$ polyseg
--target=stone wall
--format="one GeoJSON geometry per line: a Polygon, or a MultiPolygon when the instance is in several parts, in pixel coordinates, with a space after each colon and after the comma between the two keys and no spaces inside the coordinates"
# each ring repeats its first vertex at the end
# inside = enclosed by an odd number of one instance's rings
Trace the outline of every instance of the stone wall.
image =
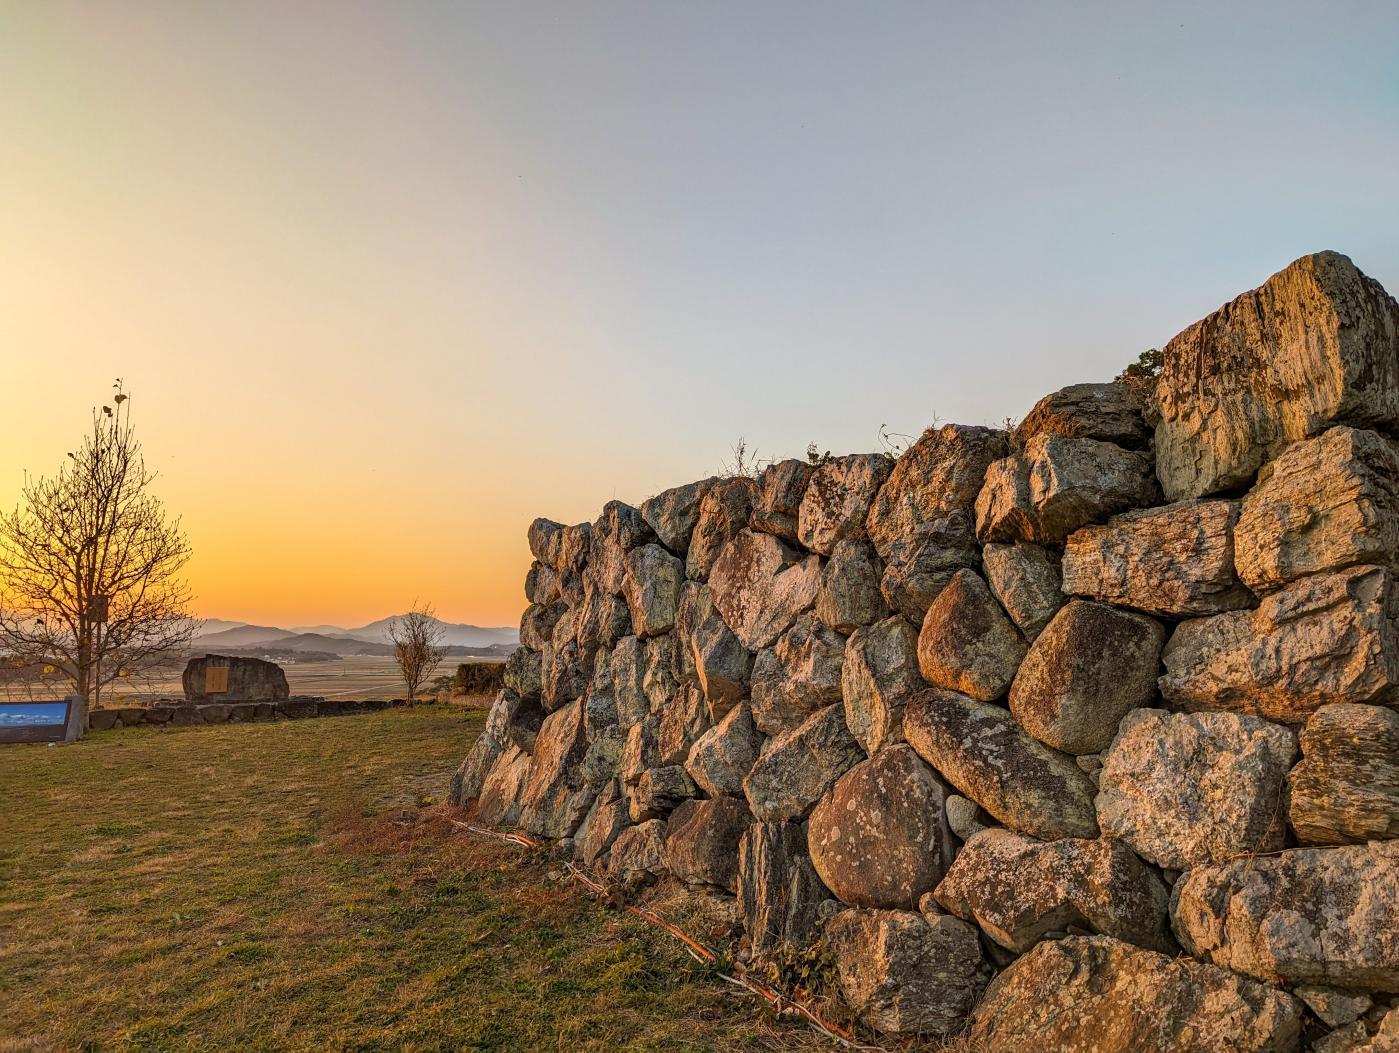
{"type": "Polygon", "coordinates": [[[144,726],[185,726],[211,724],[261,722],[379,712],[387,708],[407,705],[406,700],[345,700],[306,696],[295,696],[277,701],[111,707],[97,709],[90,712],[90,730],[106,730],[144,726]]]}
{"type": "Polygon", "coordinates": [[[1399,305],[1340,254],[1324,253],[1303,258],[1168,342],[1155,391],[1139,397],[1122,384],[1077,384],[1043,398],[1012,431],[951,425],[929,430],[897,460],[877,453],[773,464],[758,478],[712,478],[665,491],[635,507],[613,500],[594,524],[533,523],[521,640],[486,726],[453,781],[455,800],[476,799],[479,819],[559,841],[560,850],[625,889],[666,877],[735,896],[749,955],[820,941],[834,951],[841,994],[873,1029],[944,1036],[968,1030],[973,1049],[1399,1051],[1399,587],[1399,305]]]}

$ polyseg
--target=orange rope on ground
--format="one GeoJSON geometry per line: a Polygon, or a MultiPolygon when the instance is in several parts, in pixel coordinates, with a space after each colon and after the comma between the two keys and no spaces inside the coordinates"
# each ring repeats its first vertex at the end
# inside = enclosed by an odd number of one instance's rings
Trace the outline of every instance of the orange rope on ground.
{"type": "MultiPolygon", "coordinates": [[[[789,1013],[801,1016],[817,1031],[849,1049],[874,1053],[886,1053],[883,1047],[859,1044],[850,1032],[838,1025],[825,1021],[811,1008],[749,975],[736,963],[731,966],[732,973],[719,970],[718,975],[724,980],[757,995],[780,1015],[789,1013]]],[[[684,944],[690,955],[705,964],[720,964],[721,958],[715,951],[690,937],[677,927],[652,911],[621,902],[622,909],[661,929],[684,944]]],[[[544,848],[542,843],[519,833],[503,833],[453,819],[448,819],[453,825],[470,832],[527,848],[544,848]]],[[[608,889],[569,861],[564,866],[572,877],[599,898],[612,901],[608,889]]]]}

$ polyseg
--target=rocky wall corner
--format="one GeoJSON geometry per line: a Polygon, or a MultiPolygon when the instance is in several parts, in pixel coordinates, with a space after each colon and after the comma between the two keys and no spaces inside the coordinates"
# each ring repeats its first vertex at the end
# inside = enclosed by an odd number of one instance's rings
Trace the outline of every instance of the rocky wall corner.
{"type": "Polygon", "coordinates": [[[967,1031],[976,1050],[1399,1051],[1399,429],[1399,305],[1343,255],[1328,252],[1302,258],[1169,341],[1154,392],[1138,398],[1122,384],[1077,384],[1043,398],[1012,431],[950,425],[928,431],[897,461],[878,453],[772,464],[757,478],[711,478],[663,492],[635,507],[611,501],[594,524],[533,523],[521,640],[483,733],[456,774],[455,799],[476,799],[480,821],[558,840],[562,851],[624,888],[668,877],[735,897],[750,954],[821,941],[834,950],[842,996],[877,1031],[947,1036],[967,1031]]]}

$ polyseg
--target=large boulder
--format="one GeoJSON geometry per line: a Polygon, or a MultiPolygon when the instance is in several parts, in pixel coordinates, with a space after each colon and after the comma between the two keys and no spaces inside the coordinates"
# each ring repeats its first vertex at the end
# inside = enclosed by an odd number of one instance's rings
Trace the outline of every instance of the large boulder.
{"type": "Polygon", "coordinates": [[[551,642],[554,629],[559,620],[567,611],[567,607],[559,601],[551,604],[531,604],[521,616],[519,631],[519,639],[522,646],[536,650],[541,650],[551,642]]]}
{"type": "Polygon", "coordinates": [[[806,548],[823,555],[830,555],[836,543],[845,539],[866,537],[865,526],[870,507],[893,467],[890,458],[883,454],[855,454],[825,460],[813,472],[800,506],[798,518],[798,539],[806,548]]]}
{"type": "Polygon", "coordinates": [[[699,518],[703,498],[719,480],[710,478],[671,488],[643,501],[640,512],[661,543],[671,552],[682,559],[687,556],[692,536],[699,518]]]}
{"type": "Polygon", "coordinates": [[[584,731],[582,702],[575,700],[544,718],[535,743],[527,782],[521,794],[519,824],[524,831],[543,837],[560,838],[571,836],[585,817],[595,795],[582,778],[582,765],[588,745],[584,731]]]}
{"type": "Polygon", "coordinates": [[[847,539],[837,543],[830,558],[823,569],[822,580],[815,604],[816,616],[829,628],[848,635],[860,627],[871,624],[888,616],[889,609],[880,590],[882,565],[872,545],[867,542],[847,539]]]}
{"type": "Polygon", "coordinates": [[[738,887],[738,847],[741,839],[754,820],[741,798],[719,797],[711,799],[686,801],[675,808],[668,820],[665,849],[665,864],[672,875],[689,884],[714,885],[736,894],[738,887]]]}
{"type": "Polygon", "coordinates": [[[525,699],[539,700],[542,692],[542,661],[541,652],[522,646],[513,651],[505,661],[503,676],[504,686],[525,699]]]}
{"type": "Polygon", "coordinates": [[[973,1013],[968,1038],[977,1053],[1250,1053],[1296,1053],[1300,1041],[1301,1005],[1291,996],[1221,969],[1147,950],[1102,935],[1041,942],[992,981],[973,1013]]]}
{"type": "Polygon", "coordinates": [[[635,636],[622,637],[610,655],[608,665],[618,724],[624,728],[631,728],[650,714],[650,704],[645,688],[647,669],[647,649],[645,641],[635,636]]]}
{"type": "Polygon", "coordinates": [[[948,789],[910,747],[899,744],[848,770],[814,808],[807,826],[811,860],[822,880],[840,900],[852,906],[915,909],[921,896],[935,887],[951,861],[953,849],[949,830],[943,812],[948,789]]]}
{"type": "Polygon", "coordinates": [[[990,828],[971,836],[934,892],[937,902],[956,916],[975,923],[997,944],[1015,953],[1024,953],[1043,938],[1064,935],[1073,927],[1090,930],[1169,954],[1175,950],[1168,923],[1169,889],[1156,874],[1121,842],[1107,839],[1065,839],[1044,843],[1009,830],[990,828]]]}
{"type": "Polygon", "coordinates": [[[697,796],[697,787],[681,765],[667,765],[646,770],[630,791],[630,818],[637,823],[666,816],[682,803],[697,796]]]}
{"type": "Polygon", "coordinates": [[[1303,758],[1289,773],[1290,821],[1300,841],[1306,844],[1337,844],[1399,838],[1399,712],[1386,707],[1334,703],[1320,708],[1310,717],[1299,737],[1303,758]]]}
{"type": "Polygon", "coordinates": [[[543,716],[537,703],[527,702],[508,689],[502,689],[497,695],[488,713],[484,729],[453,778],[451,796],[452,802],[458,804],[478,796],[487,775],[507,746],[513,743],[527,750],[532,746],[543,716]]]}
{"type": "Polygon", "coordinates": [[[1176,708],[1190,710],[1232,710],[1253,713],[1284,723],[1300,724],[1321,705],[1340,702],[1364,703],[1383,699],[1399,684],[1399,636],[1391,613],[1396,600],[1388,572],[1376,566],[1361,566],[1302,579],[1265,598],[1257,610],[1235,612],[1184,622],[1177,628],[1162,654],[1166,672],[1158,682],[1163,696],[1176,708]]]}
{"type": "Polygon", "coordinates": [[[1399,427],[1399,306],[1376,282],[1362,274],[1348,258],[1330,251],[1304,257],[1173,338],[1163,349],[1163,363],[1154,398],[1157,470],[1169,500],[1212,494],[1242,486],[1284,444],[1317,434],[1335,422],[1393,430],[1399,427]]]}
{"type": "Polygon", "coordinates": [[[933,689],[916,694],[905,707],[904,736],[921,757],[960,791],[1006,825],[1043,840],[1096,837],[1099,831],[1093,804],[1095,786],[1070,756],[1050,749],[1023,732],[1005,708],[983,703],[957,693],[933,689]]]}
{"type": "Polygon", "coordinates": [[[760,478],[761,493],[752,510],[751,524],[753,529],[775,535],[793,544],[798,541],[798,520],[800,507],[815,466],[806,461],[789,459],[766,466],[760,478]]]}
{"type": "Polygon", "coordinates": [[[224,703],[242,701],[283,701],[291,697],[285,672],[275,663],[254,658],[207,654],[202,657],[189,659],[182,676],[183,693],[186,701],[201,703],[224,703]]]}
{"type": "Polygon", "coordinates": [[[818,907],[830,897],[807,856],[806,825],[800,821],[766,822],[758,821],[749,826],[740,839],[738,857],[738,901],[752,953],[756,955],[784,946],[801,947],[811,944],[818,935],[818,907]]]}
{"type": "Polygon", "coordinates": [[[532,521],[527,530],[527,540],[528,546],[535,560],[555,568],[558,561],[560,551],[559,542],[564,525],[540,516],[532,521]]]}
{"type": "Polygon", "coordinates": [[[1189,870],[1176,885],[1172,897],[1173,925],[1183,947],[1190,953],[1231,970],[1272,983],[1322,984],[1364,991],[1399,992],[1399,840],[1332,848],[1302,848],[1189,870]]]}
{"type": "Polygon", "coordinates": [[[702,581],[707,579],[721,552],[738,533],[748,527],[754,504],[759,494],[758,486],[753,480],[741,477],[716,481],[705,494],[701,501],[698,518],[692,534],[686,559],[686,575],[692,580],[702,581]]]}
{"type": "Polygon", "coordinates": [[[742,796],[744,780],[752,769],[759,755],[762,736],[754,727],[750,707],[740,704],[732,710],[715,726],[702,734],[691,747],[685,765],[687,771],[704,792],[715,797],[722,795],[742,796]]]}
{"type": "Polygon", "coordinates": [[[518,822],[521,806],[521,799],[531,774],[532,760],[531,755],[515,743],[510,743],[496,759],[483,781],[478,798],[476,816],[479,821],[488,826],[509,826],[518,822]]]}
{"type": "Polygon", "coordinates": [[[1033,642],[1066,600],[1061,586],[1060,556],[1052,550],[1025,542],[1011,544],[988,544],[982,552],[984,573],[992,594],[1013,620],[1027,641],[1033,642]]]}
{"type": "Polygon", "coordinates": [[[658,755],[661,765],[685,764],[694,743],[711,728],[712,724],[703,694],[697,685],[690,684],[680,688],[669,703],[660,709],[657,742],[658,755]]]}
{"type": "Polygon", "coordinates": [[[981,427],[950,425],[927,430],[898,460],[871,507],[867,523],[868,534],[885,566],[882,588],[887,603],[916,624],[932,602],[957,570],[978,566],[973,508],[989,464],[1008,453],[1004,431],[981,427]]]}
{"type": "Polygon", "coordinates": [[[659,713],[675,698],[677,685],[672,674],[674,639],[670,633],[645,640],[642,685],[651,713],[659,713]]]}
{"type": "Polygon", "coordinates": [[[752,710],[755,724],[766,734],[777,734],[795,727],[814,711],[841,700],[841,672],[846,639],[808,613],[801,616],[791,628],[779,638],[774,647],[760,651],[754,663],[751,688],[752,710]]]}
{"type": "Polygon", "coordinates": [[[956,574],[926,612],[919,637],[918,657],[921,674],[929,684],[985,701],[1002,698],[1010,686],[1027,649],[1024,639],[991,594],[984,580],[974,571],[964,570],[956,574]]]}
{"type": "Polygon", "coordinates": [[[718,719],[749,696],[754,657],[733,632],[714,606],[709,586],[693,586],[682,606],[682,620],[690,625],[687,635],[681,636],[677,650],[683,649],[689,653],[689,662],[704,693],[713,717],[718,719]]]}
{"type": "Polygon", "coordinates": [[[665,861],[665,845],[666,823],[661,819],[652,819],[621,831],[612,843],[608,859],[607,874],[608,880],[624,889],[634,889],[650,884],[666,874],[665,861]]]}
{"type": "Polygon", "coordinates": [[[1075,755],[1098,753],[1111,744],[1121,718],[1134,708],[1149,705],[1155,698],[1160,651],[1165,640],[1165,627],[1150,617],[1076,599],[1063,607],[1031,646],[1016,675],[1009,697],[1010,710],[1025,730],[1048,746],[1075,755]]]}
{"type": "Polygon", "coordinates": [[[1025,541],[1040,543],[1060,543],[1078,528],[1130,509],[1158,504],[1160,495],[1148,455],[1124,449],[1112,443],[1083,438],[1066,438],[1043,432],[1031,439],[1023,451],[991,464],[975,506],[977,536],[983,543],[1025,541]]]}
{"type": "Polygon", "coordinates": [[[1234,540],[1240,577],[1256,592],[1265,592],[1307,575],[1359,564],[1376,564],[1399,570],[1399,445],[1372,431],[1335,426],[1316,438],[1295,443],[1261,471],[1258,483],[1244,500],[1234,540]]]}
{"type": "Polygon", "coordinates": [[[673,628],[682,584],[685,580],[684,564],[660,544],[648,544],[629,551],[624,563],[623,591],[630,609],[632,630],[635,635],[648,638],[667,633],[673,628]]]}
{"type": "Polygon", "coordinates": [[[631,825],[628,799],[614,779],[601,788],[591,810],[574,836],[574,857],[585,867],[591,866],[609,850],[619,835],[631,825]]]}
{"type": "Polygon", "coordinates": [[[1239,511],[1238,502],[1222,500],[1192,500],[1115,516],[1105,525],[1085,527],[1068,536],[1062,566],[1064,592],[1172,618],[1200,617],[1250,607],[1254,599],[1235,573],[1235,526],[1239,511]]]}
{"type": "Polygon", "coordinates": [[[1083,438],[1109,442],[1127,449],[1141,450],[1150,447],[1151,432],[1146,423],[1137,400],[1125,384],[1114,383],[1083,383],[1068,386],[1042,398],[1016,427],[1012,437],[1015,446],[1022,449],[1039,434],[1050,434],[1068,438],[1083,438]]]}
{"type": "Polygon", "coordinates": [[[840,705],[832,705],[813,714],[799,726],[773,739],[744,780],[744,791],[754,816],[765,822],[804,817],[840,776],[863,758],[863,751],[845,727],[843,710],[840,705]]]}
{"type": "Polygon", "coordinates": [[[928,918],[909,911],[857,910],[843,911],[828,922],[825,933],[836,956],[837,980],[844,1000],[868,1025],[882,1032],[939,1036],[949,1036],[960,1031],[990,977],[990,967],[983,959],[975,928],[951,916],[928,918]]]}
{"type": "Polygon", "coordinates": [[[618,774],[624,786],[629,790],[638,785],[642,777],[647,771],[660,765],[658,740],[660,717],[656,715],[649,715],[627,730],[618,766],[618,774]]]}
{"type": "Polygon", "coordinates": [[[1271,851],[1282,847],[1285,830],[1285,779],[1296,753],[1296,739],[1288,729],[1251,716],[1228,713],[1171,714],[1159,709],[1141,709],[1128,714],[1103,762],[1096,802],[1099,822],[1105,834],[1122,839],[1144,857],[1164,867],[1180,870],[1246,853],[1271,851]]]}
{"type": "Polygon", "coordinates": [[[726,545],[715,562],[710,575],[710,589],[714,607],[744,647],[751,651],[770,646],[793,624],[799,615],[813,606],[821,583],[821,560],[815,556],[804,557],[773,535],[743,530],[726,545]]]}
{"type": "Polygon", "coordinates": [[[901,616],[896,615],[874,625],[859,629],[847,640],[841,671],[841,688],[847,726],[851,734],[871,757],[887,746],[903,740],[903,709],[908,697],[926,686],[919,672],[917,652],[918,632],[901,616]]]}
{"type": "Polygon", "coordinates": [[[545,605],[560,602],[562,598],[562,585],[560,573],[554,568],[537,560],[532,563],[525,580],[525,595],[530,602],[545,605]]]}
{"type": "Polygon", "coordinates": [[[639,510],[620,501],[614,500],[606,504],[600,517],[593,525],[589,536],[585,574],[606,593],[619,594],[623,588],[626,556],[632,550],[655,540],[655,535],[639,510]]]}

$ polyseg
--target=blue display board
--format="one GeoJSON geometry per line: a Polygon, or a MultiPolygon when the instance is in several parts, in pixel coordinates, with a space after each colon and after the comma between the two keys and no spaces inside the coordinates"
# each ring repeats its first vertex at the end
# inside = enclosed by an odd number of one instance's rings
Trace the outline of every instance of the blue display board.
{"type": "Polygon", "coordinates": [[[63,740],[71,712],[71,702],[66,700],[51,701],[0,702],[0,742],[55,742],[63,740]]]}

